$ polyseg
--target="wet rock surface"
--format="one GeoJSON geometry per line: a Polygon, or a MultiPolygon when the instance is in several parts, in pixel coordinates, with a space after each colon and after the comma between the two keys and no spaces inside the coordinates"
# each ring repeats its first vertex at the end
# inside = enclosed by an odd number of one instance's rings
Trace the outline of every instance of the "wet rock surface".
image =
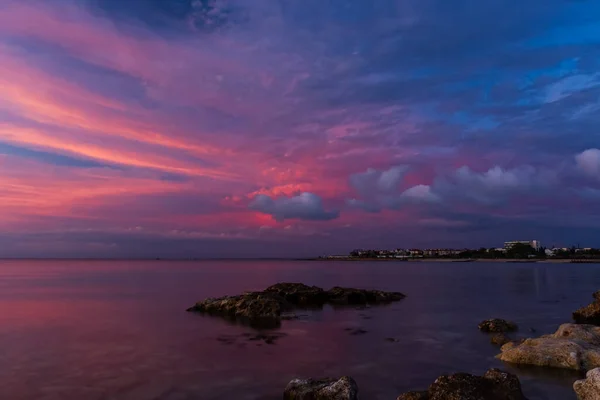
{"type": "Polygon", "coordinates": [[[459,373],[451,375],[441,376],[431,385],[427,391],[419,392],[409,392],[399,396],[397,400],[527,400],[522,392],[520,382],[515,375],[501,371],[497,369],[490,369],[482,377],[464,373],[459,373]]]}
{"type": "Polygon", "coordinates": [[[327,292],[321,288],[314,286],[310,286],[300,283],[278,283],[267,288],[264,292],[274,293],[285,299],[288,302],[297,306],[312,307],[316,307],[321,306],[327,302],[328,296],[327,292]]]}
{"type": "Polygon", "coordinates": [[[358,387],[355,381],[349,377],[343,377],[339,379],[333,379],[329,378],[317,380],[311,379],[295,379],[290,382],[285,389],[283,397],[284,400],[358,400],[358,387]]]}
{"type": "Polygon", "coordinates": [[[490,319],[481,322],[478,327],[482,332],[491,333],[501,333],[512,332],[517,331],[518,327],[515,323],[502,319],[490,319]]]}
{"type": "Polygon", "coordinates": [[[573,312],[573,319],[576,323],[581,324],[585,324],[600,325],[600,291],[593,293],[594,300],[592,303],[573,312]]]}
{"type": "Polygon", "coordinates": [[[396,400],[427,400],[429,399],[429,395],[427,391],[420,392],[412,391],[413,392],[408,392],[399,396],[396,400]]]}
{"type": "Polygon", "coordinates": [[[315,286],[310,286],[299,283],[279,283],[259,292],[248,292],[240,295],[206,299],[197,303],[186,311],[223,317],[259,328],[274,328],[279,326],[282,320],[295,319],[300,318],[295,312],[296,308],[322,307],[326,303],[337,305],[356,305],[383,304],[401,300],[406,296],[401,293],[349,288],[335,287],[328,291],[315,286]]]}
{"type": "Polygon", "coordinates": [[[592,325],[564,324],[553,334],[525,340],[521,343],[507,343],[501,349],[502,353],[498,357],[503,361],[512,363],[548,367],[561,368],[584,371],[600,367],[600,328],[592,325]]]}
{"type": "Polygon", "coordinates": [[[339,305],[356,305],[377,304],[388,303],[401,300],[406,297],[404,294],[397,292],[387,292],[376,290],[368,290],[351,288],[335,287],[327,292],[329,303],[339,305]]]}
{"type": "Polygon", "coordinates": [[[510,337],[509,337],[503,333],[497,333],[493,335],[492,335],[490,339],[490,343],[494,345],[501,346],[508,343],[512,341],[510,337]]]}
{"type": "Polygon", "coordinates": [[[247,323],[252,326],[270,328],[280,326],[282,312],[291,310],[293,306],[281,297],[273,293],[257,292],[250,292],[236,296],[228,296],[217,298],[209,298],[203,301],[197,303],[186,311],[192,312],[196,312],[225,317],[247,323]]]}
{"type": "Polygon", "coordinates": [[[349,334],[354,336],[361,335],[368,333],[368,331],[362,328],[345,328],[344,330],[349,333],[349,334]]]}
{"type": "Polygon", "coordinates": [[[579,400],[600,400],[600,369],[596,368],[588,372],[585,379],[576,381],[573,386],[579,400]]]}

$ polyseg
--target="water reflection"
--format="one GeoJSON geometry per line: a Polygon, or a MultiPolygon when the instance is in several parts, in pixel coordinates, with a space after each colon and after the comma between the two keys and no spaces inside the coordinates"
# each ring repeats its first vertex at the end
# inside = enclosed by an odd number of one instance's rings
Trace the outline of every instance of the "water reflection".
{"type": "Polygon", "coordinates": [[[528,399],[575,399],[571,386],[577,375],[504,366],[494,358],[498,350],[475,328],[480,320],[498,316],[517,321],[526,336],[528,327],[535,327],[539,334],[553,332],[559,323],[569,321],[571,311],[587,301],[600,282],[600,275],[590,265],[431,264],[423,263],[247,262],[0,262],[0,397],[14,400],[82,398],[108,400],[150,399],[255,399],[280,398],[283,387],[295,376],[353,375],[365,399],[390,399],[407,390],[427,387],[438,375],[460,371],[481,374],[490,367],[511,368],[521,377],[528,399]],[[326,307],[308,312],[309,318],[284,322],[274,339],[248,340],[257,333],[246,326],[232,325],[223,320],[186,313],[185,308],[199,299],[262,289],[280,281],[302,282],[327,288],[338,285],[405,292],[409,297],[397,303],[365,309],[326,307]]]}

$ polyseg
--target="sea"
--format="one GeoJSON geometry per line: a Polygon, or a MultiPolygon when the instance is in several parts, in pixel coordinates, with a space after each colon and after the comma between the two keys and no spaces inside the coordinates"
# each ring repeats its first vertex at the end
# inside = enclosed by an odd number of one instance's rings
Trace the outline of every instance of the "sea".
{"type": "Polygon", "coordinates": [[[494,358],[500,352],[476,326],[482,320],[495,317],[513,320],[521,327],[516,337],[529,337],[554,332],[560,324],[570,321],[572,311],[592,301],[592,293],[600,288],[600,268],[599,264],[371,262],[258,260],[230,261],[174,261],[0,260],[0,399],[5,400],[269,400],[281,399],[286,384],[295,377],[339,377],[347,374],[357,380],[362,400],[392,400],[405,391],[426,389],[438,376],[458,372],[481,374],[493,366],[519,375],[525,395],[531,400],[576,400],[571,384],[582,376],[570,371],[514,367],[494,358]],[[341,286],[404,292],[406,299],[389,305],[364,308],[325,308],[303,312],[301,320],[285,321],[277,331],[258,332],[250,327],[185,311],[200,299],[263,289],[277,282],[300,282],[325,288],[341,286]],[[276,336],[275,340],[260,340],[263,334],[276,336]]]}

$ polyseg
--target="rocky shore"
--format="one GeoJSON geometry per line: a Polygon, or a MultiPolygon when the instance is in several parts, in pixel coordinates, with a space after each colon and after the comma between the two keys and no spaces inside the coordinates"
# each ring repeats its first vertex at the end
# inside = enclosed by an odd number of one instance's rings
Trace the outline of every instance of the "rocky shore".
{"type": "Polygon", "coordinates": [[[526,400],[526,397],[522,393],[520,381],[515,375],[496,369],[490,369],[482,376],[476,376],[464,373],[459,373],[440,377],[429,387],[427,391],[415,392],[410,392],[400,395],[396,400],[526,400]]]}
{"type": "MultiPolygon", "coordinates": [[[[490,369],[482,377],[464,373],[441,376],[434,381],[427,390],[408,392],[400,395],[396,400],[528,400],[522,392],[520,381],[515,375],[496,369],[490,369]]],[[[327,378],[318,380],[312,379],[294,379],[285,387],[283,400],[359,400],[359,387],[352,378],[346,376],[338,379],[327,378]]]]}
{"type": "Polygon", "coordinates": [[[301,309],[319,308],[326,304],[330,304],[338,306],[353,305],[372,305],[385,304],[402,300],[406,296],[398,292],[388,292],[377,290],[371,290],[337,287],[327,290],[314,286],[310,286],[300,283],[279,283],[257,292],[247,292],[239,295],[216,298],[209,298],[199,302],[186,311],[195,312],[222,317],[244,323],[257,328],[268,328],[280,326],[282,320],[298,318],[295,310],[301,309]]]}
{"type": "MultiPolygon", "coordinates": [[[[492,343],[509,342],[502,346],[501,352],[497,357],[506,363],[543,367],[568,369],[587,373],[586,378],[575,382],[573,388],[579,400],[600,400],[600,325],[600,296],[600,291],[593,294],[594,302],[574,312],[573,317],[576,323],[566,323],[560,326],[555,333],[534,338],[511,340],[506,334],[519,330],[515,323],[501,319],[492,319],[481,322],[478,327],[482,332],[493,334],[492,343]]],[[[482,376],[460,373],[441,376],[433,382],[427,390],[408,392],[400,395],[396,400],[527,400],[522,391],[520,382],[517,376],[497,369],[490,369],[482,376]]],[[[283,400],[357,400],[359,396],[357,383],[350,376],[337,379],[296,379],[290,382],[284,392],[283,400]]],[[[367,294],[359,290],[361,301],[389,301],[397,298],[398,294],[371,292],[367,294]]],[[[347,299],[346,291],[331,290],[321,297],[327,302],[333,299],[347,299]]],[[[278,293],[285,298],[285,291],[278,293]]]]}
{"type": "Polygon", "coordinates": [[[573,318],[576,323],[566,323],[560,326],[554,334],[546,335],[535,338],[529,338],[518,341],[512,341],[503,345],[498,358],[506,362],[516,364],[569,369],[579,371],[587,371],[600,367],[600,327],[596,325],[600,324],[600,292],[595,292],[593,296],[594,300],[591,304],[577,310],[573,314],[573,318]]]}

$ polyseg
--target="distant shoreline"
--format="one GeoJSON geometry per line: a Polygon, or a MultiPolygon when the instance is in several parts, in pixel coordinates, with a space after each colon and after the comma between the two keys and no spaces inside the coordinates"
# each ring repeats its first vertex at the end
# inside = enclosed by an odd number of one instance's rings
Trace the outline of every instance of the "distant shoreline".
{"type": "Polygon", "coordinates": [[[535,263],[564,264],[600,264],[600,259],[581,260],[575,259],[535,259],[531,260],[527,259],[487,259],[483,258],[475,259],[463,259],[441,258],[407,258],[403,259],[389,258],[360,258],[350,257],[326,258],[311,258],[310,261],[332,261],[355,262],[369,262],[373,261],[378,262],[397,262],[401,263],[406,262],[424,262],[447,263],[487,262],[492,263],[522,263],[526,264],[535,263]]]}

